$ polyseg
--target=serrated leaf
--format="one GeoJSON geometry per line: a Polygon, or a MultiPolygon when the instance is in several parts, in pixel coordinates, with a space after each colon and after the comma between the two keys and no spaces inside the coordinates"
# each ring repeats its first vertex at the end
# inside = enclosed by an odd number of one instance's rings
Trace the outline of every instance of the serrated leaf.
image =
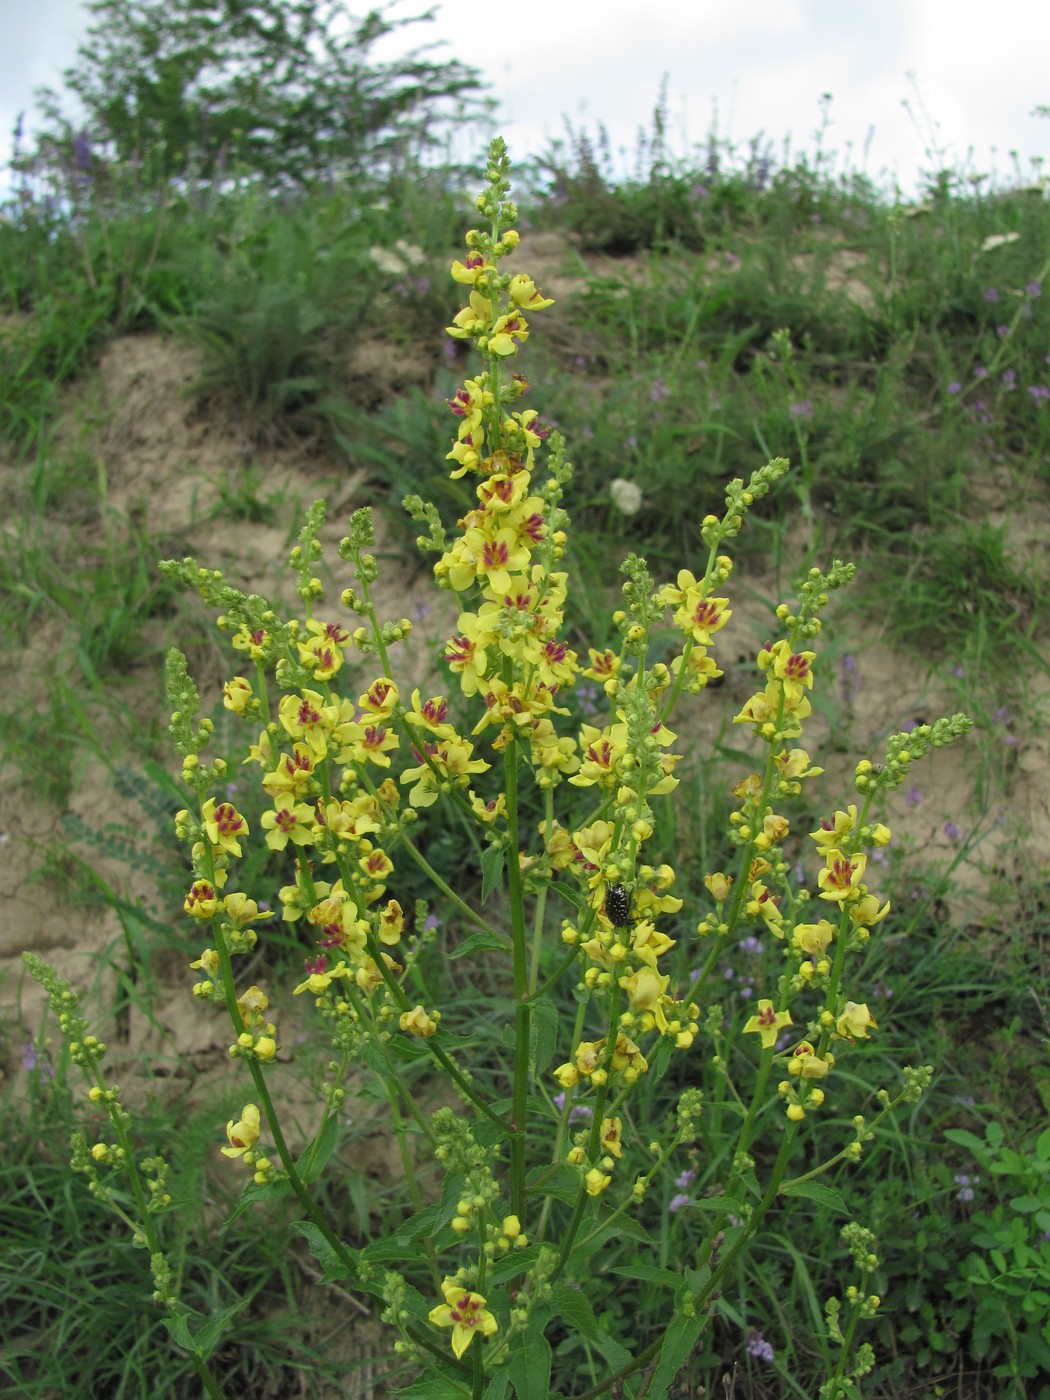
{"type": "Polygon", "coordinates": [[[781,1194],[811,1200],[820,1205],[837,1213],[849,1215],[850,1210],[842,1195],[835,1189],[814,1181],[801,1181],[781,1188],[781,1194]]]}
{"type": "Polygon", "coordinates": [[[483,854],[481,859],[482,873],[482,903],[486,902],[490,893],[502,887],[504,864],[504,853],[501,847],[495,846],[489,846],[483,854]]]}
{"type": "Polygon", "coordinates": [[[744,1213],[745,1208],[739,1200],[725,1196],[700,1197],[690,1203],[694,1208],[707,1211],[726,1211],[742,1217],[744,1213]]]}
{"type": "Polygon", "coordinates": [[[507,952],[511,947],[510,940],[484,930],[480,930],[468,936],[446,955],[450,960],[454,960],[482,952],[507,952]]]}
{"type": "Polygon", "coordinates": [[[585,902],[583,897],[578,889],[564,882],[552,880],[549,885],[550,890],[557,894],[578,910],[584,907],[585,902]]]}
{"type": "Polygon", "coordinates": [[[290,1184],[287,1179],[281,1179],[263,1186],[250,1182],[246,1185],[238,1202],[227,1221],[227,1225],[233,1223],[257,1201],[271,1202],[279,1200],[289,1194],[291,1190],[290,1184]]]}
{"type": "Polygon", "coordinates": [[[319,1228],[313,1222],[299,1219],[292,1224],[292,1230],[305,1238],[309,1246],[311,1253],[324,1270],[321,1282],[335,1282],[355,1277],[355,1271],[348,1267],[319,1228]]]}
{"type": "Polygon", "coordinates": [[[578,1333],[597,1347],[605,1364],[615,1371],[624,1366],[632,1359],[630,1351],[610,1336],[600,1325],[594,1313],[589,1299],[582,1290],[559,1284],[552,1292],[551,1303],[554,1313],[575,1328],[578,1333]]]}
{"type": "Polygon", "coordinates": [[[561,1166],[552,1171],[550,1167],[535,1168],[527,1176],[527,1185],[531,1194],[542,1194],[571,1205],[575,1204],[580,1192],[580,1179],[578,1173],[567,1166],[561,1166]]]}
{"type": "Polygon", "coordinates": [[[531,1067],[534,1075],[538,1076],[544,1072],[554,1055],[557,1045],[557,1035],[560,1019],[557,1007],[550,998],[542,997],[532,1004],[532,1042],[531,1067]]]}
{"type": "Polygon", "coordinates": [[[195,1347],[206,1361],[211,1356],[233,1318],[246,1307],[251,1298],[246,1297],[236,1301],[217,1314],[211,1315],[194,1336],[195,1347]]]}
{"type": "Polygon", "coordinates": [[[551,1400],[550,1376],[552,1360],[551,1349],[543,1333],[549,1314],[548,1309],[533,1311],[527,1330],[511,1341],[509,1361],[506,1369],[518,1400],[551,1400]]]}
{"type": "Polygon", "coordinates": [[[189,1329],[188,1321],[185,1315],[181,1313],[176,1316],[162,1315],[160,1319],[161,1323],[169,1332],[178,1347],[187,1352],[194,1352],[194,1341],[189,1329]]]}

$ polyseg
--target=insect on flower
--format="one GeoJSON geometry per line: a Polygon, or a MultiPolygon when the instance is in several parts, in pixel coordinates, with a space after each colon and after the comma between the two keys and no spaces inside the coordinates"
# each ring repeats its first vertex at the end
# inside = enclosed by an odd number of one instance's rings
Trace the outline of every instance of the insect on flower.
{"type": "Polygon", "coordinates": [[[625,886],[618,884],[608,887],[604,903],[604,912],[610,923],[617,929],[629,927],[633,922],[631,897],[625,886]]]}

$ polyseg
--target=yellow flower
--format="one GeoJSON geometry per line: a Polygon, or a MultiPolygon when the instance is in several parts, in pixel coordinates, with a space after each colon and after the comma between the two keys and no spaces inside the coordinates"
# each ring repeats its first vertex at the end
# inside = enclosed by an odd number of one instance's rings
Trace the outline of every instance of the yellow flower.
{"type": "Polygon", "coordinates": [[[523,273],[519,273],[512,277],[508,289],[512,301],[518,306],[531,311],[543,309],[553,304],[553,299],[543,297],[536,288],[532,278],[523,273]]]}
{"type": "Polygon", "coordinates": [[[278,705],[278,719],[290,738],[303,741],[317,759],[325,758],[327,751],[327,735],[336,716],[334,707],[326,705],[324,695],[309,689],[304,689],[302,694],[290,694],[283,697],[278,705]]]}
{"type": "Polygon", "coordinates": [[[218,898],[214,887],[209,881],[199,880],[194,882],[184,902],[184,908],[185,912],[202,921],[209,920],[218,908],[218,898]]]}
{"type": "Polygon", "coordinates": [[[441,1013],[436,1012],[431,1015],[426,1012],[422,1005],[417,1005],[412,1011],[403,1013],[399,1019],[399,1025],[402,1030],[422,1038],[428,1038],[433,1035],[437,1028],[441,1013]]]}
{"type": "Polygon", "coordinates": [[[392,713],[400,696],[395,681],[380,676],[365,693],[358,697],[358,707],[376,719],[387,719],[392,713]]]}
{"type": "Polygon", "coordinates": [[[593,1197],[600,1195],[609,1185],[612,1177],[603,1172],[596,1166],[586,1173],[584,1178],[587,1194],[593,1197]]]}
{"type": "Polygon", "coordinates": [[[241,1119],[236,1122],[230,1120],[227,1125],[227,1134],[230,1145],[220,1149],[223,1154],[232,1159],[240,1157],[251,1148],[258,1139],[260,1130],[260,1111],[254,1103],[243,1106],[241,1119]]]}
{"type": "Polygon", "coordinates": [[[848,1040],[869,1038],[869,1029],[877,1029],[877,1023],[866,1005],[847,1001],[843,1011],[836,1021],[836,1028],[840,1037],[848,1040]]]}
{"type": "Polygon", "coordinates": [[[794,1024],[789,1011],[774,1012],[772,1000],[763,999],[758,1002],[757,1013],[749,1019],[744,1028],[745,1033],[760,1033],[763,1050],[774,1047],[780,1028],[794,1024]]]}
{"type": "Polygon", "coordinates": [[[600,1132],[601,1149],[619,1160],[622,1156],[622,1145],[621,1140],[622,1120],[618,1117],[613,1119],[605,1118],[601,1121],[600,1132]]]}
{"type": "Polygon", "coordinates": [[[573,785],[583,787],[598,783],[610,784],[617,778],[619,765],[627,751],[627,725],[622,723],[616,723],[602,730],[586,724],[581,725],[579,744],[582,758],[580,771],[568,780],[573,785]]]}
{"type": "Polygon", "coordinates": [[[824,953],[834,937],[834,926],[827,920],[823,919],[814,924],[800,924],[795,926],[792,932],[792,945],[796,953],[820,957],[824,953]]]}
{"type": "Polygon", "coordinates": [[[242,815],[229,803],[224,802],[217,804],[214,799],[208,799],[203,805],[201,811],[203,826],[214,851],[222,851],[239,858],[241,854],[240,838],[245,837],[249,834],[248,824],[242,815]]]}
{"type": "Polygon", "coordinates": [[[797,1048],[788,1064],[788,1074],[796,1075],[806,1080],[815,1080],[823,1078],[834,1065],[835,1057],[829,1054],[824,1058],[817,1055],[812,1044],[804,1040],[797,1048]]]}
{"type": "Polygon", "coordinates": [[[457,1359],[461,1358],[473,1339],[475,1332],[480,1331],[485,1336],[490,1336],[498,1330],[497,1319],[485,1307],[486,1300],[482,1295],[468,1291],[446,1278],[441,1286],[445,1301],[429,1312],[429,1321],[438,1326],[452,1327],[451,1346],[457,1359]]]}
{"type": "Polygon", "coordinates": [[[240,892],[227,894],[223,900],[223,907],[225,915],[236,928],[243,928],[254,922],[272,917],[271,911],[260,911],[255,900],[240,892]]]}
{"type": "Polygon", "coordinates": [[[643,967],[629,976],[619,978],[619,984],[627,993],[632,1010],[641,1011],[653,1010],[665,993],[670,980],[669,976],[660,976],[650,967],[643,967]]]}
{"type": "Polygon", "coordinates": [[[866,892],[860,885],[866,866],[866,854],[860,852],[850,857],[842,855],[832,848],[826,855],[827,864],[818,874],[818,884],[821,890],[820,898],[840,903],[848,899],[852,901],[861,898],[866,892]]]}
{"type": "Polygon", "coordinates": [[[704,597],[698,587],[687,588],[682,604],[674,614],[674,622],[686,635],[702,646],[710,645],[712,633],[720,630],[725,626],[732,614],[728,606],[728,599],[704,597]]]}
{"type": "Polygon", "coordinates": [[[824,857],[830,849],[839,850],[856,828],[858,813],[856,805],[850,805],[845,812],[836,810],[831,824],[826,820],[822,820],[820,829],[809,834],[824,857]]]}
{"type": "Polygon", "coordinates": [[[242,716],[253,697],[252,687],[250,683],[245,677],[235,677],[224,684],[224,707],[242,716]]]}
{"type": "Polygon", "coordinates": [[[717,903],[721,904],[728,897],[733,881],[732,877],[720,872],[704,876],[704,883],[708,891],[717,903]]]}
{"type": "Polygon", "coordinates": [[[275,811],[262,813],[261,824],[267,831],[265,839],[267,845],[274,850],[284,850],[290,839],[296,847],[312,843],[315,837],[314,822],[316,814],[312,808],[304,804],[295,804],[290,807],[282,807],[275,811]]]}

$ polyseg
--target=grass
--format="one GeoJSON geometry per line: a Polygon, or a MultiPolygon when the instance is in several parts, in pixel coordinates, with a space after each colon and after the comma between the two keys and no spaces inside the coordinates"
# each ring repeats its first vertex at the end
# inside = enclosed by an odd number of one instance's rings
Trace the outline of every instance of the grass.
{"type": "MultiPolygon", "coordinates": [[[[1032,1264],[1028,1291],[1008,1296],[976,1266],[1031,1171],[985,1171],[951,1134],[997,1122],[1018,1153],[1030,1153],[1046,1121],[1045,859],[1028,848],[1019,871],[996,830],[1030,837],[1023,812],[998,812],[1019,752],[1040,734],[1046,665],[1046,561],[1016,534],[1026,518],[1050,513],[1050,371],[1042,260],[1050,239],[1050,206],[1025,191],[940,184],[923,206],[894,206],[855,179],[833,180],[818,166],[673,169],[653,159],[634,181],[614,183],[586,142],[536,168],[523,224],[563,236],[562,275],[579,285],[531,364],[537,401],[570,441],[577,637],[598,647],[617,556],[635,546],[659,572],[696,556],[696,526],[727,480],[782,452],[797,462],[790,487],[763,507],[744,564],[761,581],[848,552],[863,565],[849,629],[871,628],[965,696],[985,735],[965,761],[977,772],[982,889],[960,884],[967,845],[895,852],[885,873],[897,913],[891,938],[871,940],[867,972],[885,1031],[854,1087],[868,1106],[901,1062],[938,1064],[935,1090],[869,1148],[869,1169],[849,1190],[884,1246],[872,1395],[1046,1396],[1039,1316],[1009,1324],[1023,1297],[1045,1298],[1050,1264],[1032,1264]],[[615,477],[638,483],[642,507],[624,516],[609,489],[615,477]],[[960,1178],[980,1177],[971,1201],[960,1178]]],[[[444,274],[462,222],[454,194],[433,173],[407,172],[388,186],[268,199],[248,183],[219,197],[201,189],[152,205],[147,191],[77,219],[35,209],[0,227],[0,424],[4,445],[3,656],[16,681],[0,703],[6,781],[66,821],[57,851],[67,899],[104,908],[119,928],[99,976],[98,1024],[142,1071],[126,1027],[184,975],[172,922],[179,905],[159,687],[140,683],[191,616],[152,569],[158,554],[193,550],[204,527],[236,553],[242,528],[258,525],[294,539],[289,497],[267,486],[267,464],[286,452],[308,472],[361,469],[388,510],[389,546],[408,552],[414,535],[396,505],[417,490],[455,519],[471,498],[442,472],[457,367],[432,351],[457,302],[444,274]],[[113,503],[104,462],[67,432],[71,388],[91,382],[103,347],[126,333],[180,335],[202,348],[195,403],[233,417],[244,437],[240,467],[213,480],[214,505],[176,526],[176,544],[113,503]],[[350,372],[351,350],[379,342],[393,364],[417,360],[425,383],[350,372]],[[74,810],[89,759],[110,772],[99,810],[74,810]]],[[[91,1129],[58,1061],[47,1070],[48,1027],[26,1019],[3,1046],[11,1069],[31,1039],[40,1058],[3,1101],[1,1371],[13,1395],[192,1396],[195,1380],[151,1307],[148,1264],[67,1173],[68,1134],[91,1129]]],[[[216,1127],[228,1114],[191,1077],[180,1086],[148,1082],[143,1147],[178,1130],[173,1189],[192,1202],[172,1243],[191,1303],[206,1315],[240,1303],[221,1346],[223,1379],[246,1395],[323,1394],[328,1373],[367,1394],[366,1365],[326,1355],[287,1209],[246,1230],[212,1161],[216,1127]],[[307,1314],[307,1352],[286,1323],[307,1314]]],[[[742,1396],[808,1395],[823,1358],[822,1299],[844,1284],[837,1218],[809,1199],[786,1204],[767,1255],[737,1269],[693,1369],[710,1389],[732,1373],[742,1396]]],[[[728,775],[741,772],[733,735],[698,736],[679,825],[661,835],[694,878],[716,865],[728,775]]],[[[382,1174],[354,1164],[368,1127],[342,1142],[330,1206],[350,1239],[377,1239],[393,1217],[382,1174]]],[[[592,1298],[603,1330],[643,1340],[661,1317],[658,1299],[633,1313],[623,1302],[630,1237],[610,1248],[592,1298]]],[[[449,958],[444,994],[475,1005],[479,1032],[501,1047],[502,990],[475,967],[449,958]]],[[[730,1025],[747,1016],[751,982],[778,957],[769,941],[743,956],[724,998],[730,1025]]],[[[447,879],[481,883],[456,831],[439,832],[425,852],[447,879]]],[[[664,1199],[655,1213],[664,1260],[675,1259],[685,1218],[664,1199]]],[[[294,977],[302,950],[278,935],[260,955],[294,977]]],[[[827,716],[834,748],[850,737],[851,706],[840,699],[827,716]]],[[[690,1211],[718,1171],[697,1154],[690,1211]]],[[[595,1373],[591,1355],[560,1355],[583,1387],[595,1373]]],[[[392,1359],[365,1333],[363,1353],[388,1375],[392,1359]]],[[[254,875],[276,903],[278,863],[254,875]]],[[[211,642],[198,638],[200,668],[218,674],[211,642]]],[[[462,932],[452,920],[437,931],[451,955],[462,932]]],[[[719,1076],[704,1066],[705,1092],[719,1102],[719,1076]]],[[[311,1074],[320,1052],[310,1041],[299,1058],[311,1074]]]]}

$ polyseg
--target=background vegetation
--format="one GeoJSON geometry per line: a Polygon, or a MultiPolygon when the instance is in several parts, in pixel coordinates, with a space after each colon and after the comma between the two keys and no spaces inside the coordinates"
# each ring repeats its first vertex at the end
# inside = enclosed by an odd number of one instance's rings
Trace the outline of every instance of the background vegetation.
{"type": "MultiPolygon", "coordinates": [[[[714,144],[673,160],[659,107],[632,180],[614,180],[602,137],[576,133],[521,172],[525,264],[560,301],[530,357],[535,403],[572,444],[576,642],[598,646],[619,555],[637,547],[661,574],[693,561],[696,524],[727,480],[780,453],[797,464],[791,482],[744,540],[746,576],[770,598],[813,561],[844,553],[862,565],[850,616],[839,618],[839,690],[825,693],[829,750],[855,750],[857,656],[872,637],[978,718],[981,736],[967,751],[970,803],[948,815],[950,859],[892,847],[893,936],[872,940],[869,970],[885,1025],[858,1091],[869,1096],[902,1058],[939,1067],[933,1094],[876,1145],[848,1198],[883,1244],[873,1396],[1050,1396],[1050,1154],[1045,953],[1047,852],[1022,797],[1045,778],[1046,529],[1050,514],[1050,338],[1046,308],[1050,214],[1044,189],[971,181],[936,169],[922,202],[898,202],[820,154],[782,169],[759,146],[742,153],[714,144]],[[610,484],[619,478],[640,487],[640,509],[625,515],[610,484]]],[[[319,483],[352,476],[386,509],[388,563],[411,578],[412,533],[398,502],[410,490],[459,515],[467,497],[443,468],[457,366],[440,333],[458,303],[446,271],[467,223],[462,174],[434,156],[442,118],[480,100],[476,74],[419,56],[390,68],[372,62],[369,48],[392,22],[382,12],[341,34],[326,4],[96,0],[97,26],[69,83],[87,117],[73,126],[52,94],[43,137],[17,155],[0,232],[0,424],[4,507],[1,714],[13,918],[33,941],[34,911],[104,909],[114,935],[94,973],[92,1012],[104,1039],[133,1044],[129,1026],[160,1026],[164,998],[185,996],[171,781],[159,680],[164,646],[190,638],[206,675],[218,665],[199,615],[160,583],[154,559],[197,549],[183,524],[168,530],[111,500],[97,374],[116,338],[158,336],[194,350],[190,398],[203,423],[237,423],[241,458],[222,478],[208,519],[231,539],[294,539],[299,519],[266,465],[290,457],[319,483]],[[92,764],[105,771],[107,799],[88,816],[71,801],[92,764]],[[110,878],[99,853],[120,857],[128,879],[110,878]]],[[[68,1135],[84,1114],[50,1027],[35,1008],[3,1028],[0,1302],[0,1372],[11,1395],[192,1396],[194,1382],[151,1309],[147,1262],[68,1174],[68,1135]]],[[[207,1313],[240,1301],[216,1368],[244,1397],[325,1394],[326,1376],[351,1374],[364,1396],[392,1363],[366,1321],[349,1348],[332,1343],[352,1305],[315,1288],[284,1205],[247,1230],[215,1159],[216,1126],[231,1109],[202,1076],[143,1060],[140,1129],[150,1143],[176,1134],[177,1258],[187,1302],[207,1313]]],[[[820,1300],[840,1287],[839,1220],[792,1205],[770,1249],[742,1269],[694,1363],[696,1385],[735,1375],[738,1396],[811,1395],[823,1348],[820,1300]]],[[[697,875],[717,864],[720,796],[742,760],[726,734],[697,736],[689,820],[664,836],[697,875]]],[[[351,1126],[329,1176],[330,1206],[358,1240],[382,1233],[390,1183],[369,1166],[370,1127],[351,1126]]],[[[595,1301],[607,1331],[647,1325],[621,1314],[622,1280],[611,1274],[595,1301]]],[[[436,836],[430,859],[462,880],[460,838],[436,836]]],[[[764,952],[744,952],[732,995],[743,1008],[764,952]]],[[[888,717],[900,703],[897,670],[876,682],[888,717]]],[[[264,956],[298,973],[298,953],[275,939],[264,956]]],[[[674,1257],[681,1217],[668,1200],[665,1252],[674,1257]]],[[[485,1017],[484,986],[449,971],[485,1017]]],[[[17,1003],[16,974],[7,971],[3,1000],[17,1003]]]]}

